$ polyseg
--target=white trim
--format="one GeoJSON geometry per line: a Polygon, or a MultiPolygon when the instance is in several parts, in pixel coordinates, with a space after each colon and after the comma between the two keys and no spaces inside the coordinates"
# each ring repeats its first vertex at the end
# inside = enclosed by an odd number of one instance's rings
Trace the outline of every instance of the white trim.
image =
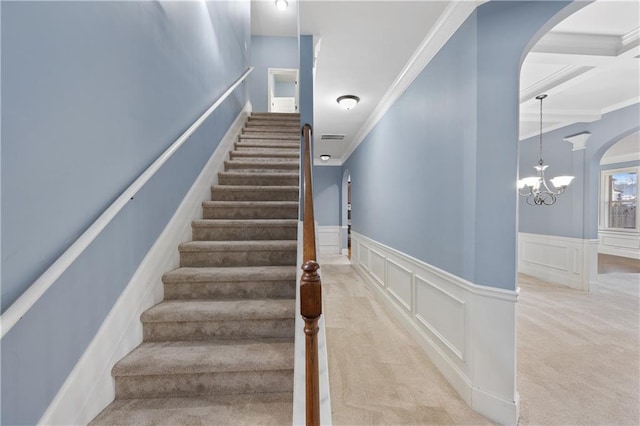
{"type": "Polygon", "coordinates": [[[640,152],[632,152],[634,153],[629,153],[612,156],[603,156],[600,162],[600,165],[605,165],[622,163],[636,161],[640,161],[640,152]]]}
{"type": "Polygon", "coordinates": [[[83,252],[121,210],[137,193],[146,183],[191,136],[200,126],[252,71],[254,67],[251,67],[212,105],[124,191],[76,241],[0,316],[0,338],[4,337],[9,330],[24,316],[39,299],[83,252]]]}
{"type": "Polygon", "coordinates": [[[515,311],[518,295],[517,291],[477,285],[392,248],[352,231],[352,264],[375,294],[401,322],[449,382],[471,408],[501,424],[516,424],[518,416],[518,397],[515,390],[516,358],[515,311]],[[385,272],[383,281],[374,276],[375,261],[372,261],[372,253],[385,259],[385,272]]]}
{"type": "Polygon", "coordinates": [[[640,233],[636,232],[624,232],[609,230],[599,230],[598,235],[598,253],[624,257],[635,259],[640,259],[640,233]]]}
{"type": "Polygon", "coordinates": [[[579,134],[571,136],[565,137],[563,140],[572,144],[572,151],[583,150],[587,148],[587,142],[591,135],[591,132],[584,132],[579,134]]]}
{"type": "Polygon", "coordinates": [[[318,250],[319,255],[328,254],[340,254],[341,240],[341,226],[317,226],[318,250]]]}
{"type": "Polygon", "coordinates": [[[640,102],[640,97],[636,96],[615,104],[610,105],[606,107],[601,110],[601,114],[605,115],[604,114],[633,105],[640,102]]]}
{"type": "Polygon", "coordinates": [[[598,286],[597,279],[597,263],[598,239],[583,239],[537,234],[524,233],[520,232],[518,236],[518,268],[520,272],[557,284],[567,286],[574,289],[587,292],[597,290],[598,286]]]}
{"type": "Polygon", "coordinates": [[[140,320],[140,314],[163,299],[162,274],[180,266],[177,245],[191,239],[191,222],[202,217],[202,202],[210,198],[211,185],[217,183],[217,173],[223,170],[224,161],[236,140],[251,109],[251,104],[247,103],[227,132],[211,157],[184,198],[166,227],[149,251],[82,356],[73,369],[38,423],[50,425],[77,424],[87,424],[114,399],[115,393],[114,382],[111,376],[111,370],[116,362],[142,342],[142,326],[140,320]]]}
{"type": "Polygon", "coordinates": [[[427,65],[471,14],[483,1],[465,1],[463,2],[450,2],[438,20],[418,47],[402,70],[386,92],[369,117],[359,129],[340,159],[340,164],[344,163],[369,133],[427,65]]]}

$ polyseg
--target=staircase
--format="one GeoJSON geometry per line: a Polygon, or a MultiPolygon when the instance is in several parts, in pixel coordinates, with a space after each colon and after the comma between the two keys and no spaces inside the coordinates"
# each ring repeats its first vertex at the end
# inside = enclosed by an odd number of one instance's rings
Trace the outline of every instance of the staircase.
{"type": "Polygon", "coordinates": [[[164,301],[142,313],[143,343],[117,363],[112,370],[116,391],[115,401],[92,421],[91,425],[131,425],[292,424],[294,327],[297,245],[300,122],[298,114],[272,114],[251,114],[212,192],[212,201],[203,202],[203,219],[192,223],[192,241],[179,245],[181,267],[164,275],[164,301]]]}

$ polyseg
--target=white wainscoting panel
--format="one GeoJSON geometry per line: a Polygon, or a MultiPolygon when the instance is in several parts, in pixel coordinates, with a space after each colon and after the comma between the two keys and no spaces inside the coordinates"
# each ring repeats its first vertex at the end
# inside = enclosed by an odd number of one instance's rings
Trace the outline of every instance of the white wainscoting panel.
{"type": "Polygon", "coordinates": [[[640,259],[640,234],[635,232],[621,232],[600,230],[598,234],[598,252],[604,254],[631,258],[636,259],[640,259]]]}
{"type": "Polygon", "coordinates": [[[168,224],[147,254],[111,310],[90,344],[37,424],[50,425],[72,425],[87,424],[115,398],[115,385],[111,372],[113,365],[142,342],[142,325],[140,321],[140,313],[163,300],[163,285],[161,279],[163,274],[179,266],[178,244],[191,239],[191,222],[202,217],[202,202],[211,198],[211,185],[217,183],[217,174],[224,169],[224,161],[237,138],[251,109],[251,104],[247,103],[227,132],[211,157],[184,198],[168,224]]]}
{"type": "Polygon", "coordinates": [[[415,313],[416,319],[445,347],[462,361],[464,361],[465,307],[465,302],[434,284],[417,275],[416,274],[415,302],[416,306],[415,313]]]}
{"type": "Polygon", "coordinates": [[[597,262],[598,240],[582,239],[536,234],[518,233],[518,270],[523,273],[551,282],[583,291],[597,291],[597,262]]]}
{"type": "Polygon", "coordinates": [[[386,259],[387,269],[387,278],[386,282],[389,292],[408,312],[412,312],[414,309],[412,306],[412,271],[396,263],[389,259],[386,259]]]}
{"type": "Polygon", "coordinates": [[[371,274],[380,286],[385,286],[385,258],[382,254],[372,249],[370,251],[370,270],[371,274]]]}
{"type": "Polygon", "coordinates": [[[352,264],[380,299],[401,321],[453,387],[474,410],[501,424],[516,424],[518,417],[518,397],[515,387],[516,350],[515,319],[515,306],[518,296],[518,291],[479,286],[352,231],[352,245],[354,249],[352,264]],[[384,276],[380,283],[380,259],[384,259],[384,276]]]}
{"type": "Polygon", "coordinates": [[[320,254],[333,254],[337,255],[341,253],[341,226],[317,226],[318,248],[320,254]]]}

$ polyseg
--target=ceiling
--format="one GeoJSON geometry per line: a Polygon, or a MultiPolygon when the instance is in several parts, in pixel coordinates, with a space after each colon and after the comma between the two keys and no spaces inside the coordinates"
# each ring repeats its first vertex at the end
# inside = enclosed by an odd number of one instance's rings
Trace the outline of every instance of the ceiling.
{"type": "MultiPolygon", "coordinates": [[[[300,33],[313,35],[316,49],[314,104],[315,155],[328,154],[333,158],[322,164],[342,164],[353,148],[352,143],[363,137],[371,125],[371,120],[380,110],[380,106],[393,101],[390,92],[407,70],[407,64],[433,36],[434,31],[456,1],[358,1],[290,0],[286,24],[271,0],[252,0],[252,34],[263,35],[293,36],[297,34],[296,12],[299,7],[300,33]],[[360,105],[349,111],[342,110],[336,102],[337,96],[353,93],[361,98],[360,105]],[[321,141],[321,134],[345,134],[343,141],[321,141]]],[[[550,130],[578,122],[596,121],[605,113],[640,101],[640,3],[636,0],[617,1],[597,0],[564,20],[538,42],[525,59],[521,71],[521,86],[520,137],[524,138],[535,135],[539,126],[539,102],[533,98],[540,93],[549,94],[544,103],[544,130],[550,130]]]]}

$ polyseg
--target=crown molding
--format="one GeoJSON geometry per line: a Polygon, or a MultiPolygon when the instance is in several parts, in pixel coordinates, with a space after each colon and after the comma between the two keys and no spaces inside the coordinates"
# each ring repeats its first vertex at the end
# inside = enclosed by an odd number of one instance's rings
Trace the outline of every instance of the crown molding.
{"type": "Polygon", "coordinates": [[[369,117],[355,134],[351,142],[340,159],[342,164],[350,156],[391,107],[400,97],[425,67],[478,6],[486,1],[465,1],[463,2],[450,2],[436,23],[414,52],[412,56],[386,92],[369,117]]]}

